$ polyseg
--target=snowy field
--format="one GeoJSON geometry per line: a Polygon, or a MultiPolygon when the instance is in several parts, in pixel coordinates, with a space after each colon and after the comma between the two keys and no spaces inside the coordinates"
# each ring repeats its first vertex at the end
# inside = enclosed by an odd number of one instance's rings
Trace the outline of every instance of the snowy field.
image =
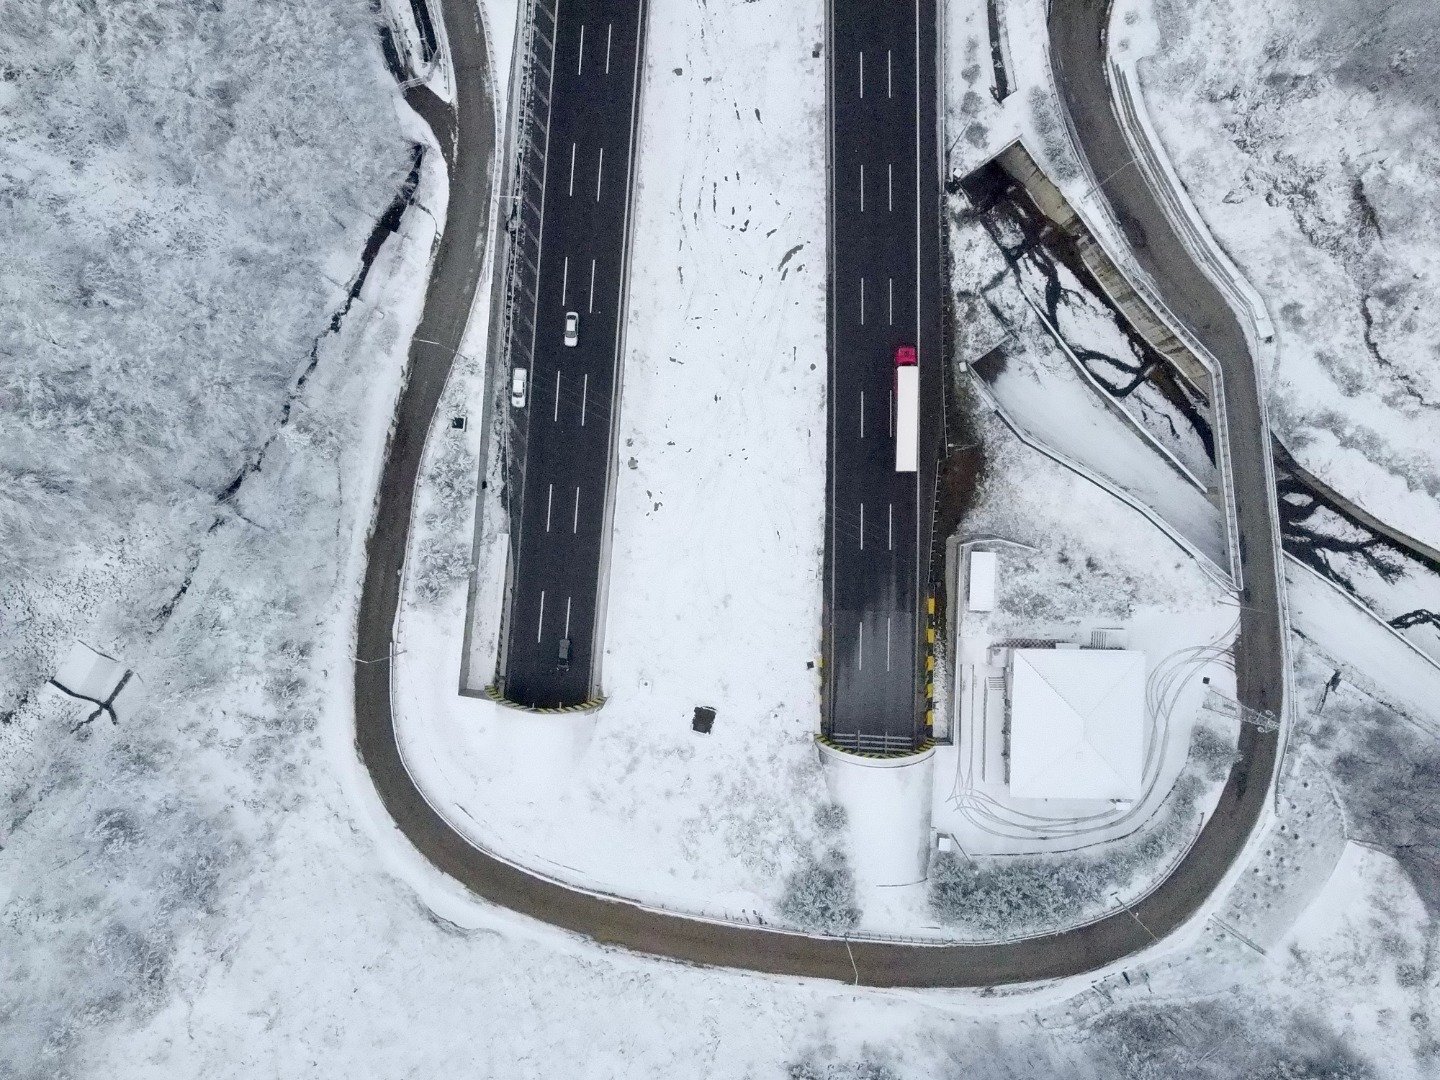
{"type": "Polygon", "coordinates": [[[1402,0],[1379,10],[1362,0],[1252,4],[1242,0],[1156,1],[1153,15],[1142,6],[1121,15],[1115,38],[1134,55],[1150,52],[1140,65],[1147,109],[1186,188],[1211,230],[1261,294],[1277,326],[1277,368],[1269,373],[1271,418],[1276,432],[1305,466],[1375,515],[1432,546],[1440,539],[1440,352],[1440,318],[1433,300],[1440,285],[1440,218],[1435,207],[1434,177],[1440,168],[1440,64],[1435,60],[1435,7],[1426,0],[1402,0]]]}
{"type": "MultiPolygon", "coordinates": [[[[1426,859],[1440,843],[1426,810],[1440,795],[1434,736],[1356,689],[1351,673],[1309,645],[1298,647],[1306,712],[1298,787],[1334,799],[1352,842],[1280,818],[1271,860],[1321,852],[1301,875],[1260,867],[1249,900],[1152,959],[1036,994],[909,994],[744,977],[625,957],[473,902],[418,863],[385,820],[354,755],[350,642],[365,527],[408,334],[415,322],[444,181],[430,157],[412,210],[282,422],[279,412],[354,270],[360,245],[406,171],[408,132],[384,78],[366,6],[308,3],[224,6],[200,19],[175,6],[104,4],[103,20],[14,3],[0,12],[12,48],[24,47],[3,92],[4,170],[38,198],[0,203],[0,212],[30,216],[29,246],[11,252],[34,272],[141,257],[146,249],[100,243],[83,184],[131,199],[156,244],[184,237],[209,197],[225,230],[202,232],[217,273],[253,273],[259,285],[223,287],[187,265],[184,286],[122,265],[113,282],[151,285],[89,304],[16,274],[0,310],[9,371],[44,343],[24,336],[43,324],[63,342],[68,363],[33,361],[70,413],[44,411],[8,382],[0,401],[8,470],[20,446],[44,446],[28,473],[11,472],[2,497],[70,498],[68,517],[23,517],[7,502],[4,631],[8,723],[0,727],[6,812],[0,820],[0,1074],[19,1078],[382,1077],[782,1080],[992,1080],[1019,1075],[1137,1080],[1176,1076],[1433,1077],[1440,1065],[1436,993],[1427,968],[1438,892],[1426,859]],[[200,176],[179,200],[164,154],[141,150],[113,176],[44,168],[43,145],[106,117],[120,157],[171,107],[197,112],[168,124],[164,151],[192,167],[236,129],[208,130],[209,80],[224,80],[284,133],[244,145],[243,181],[200,176]],[[148,691],[132,722],[69,733],[81,706],[38,688],[78,635],[142,674],[148,691]],[[214,530],[215,496],[273,434],[270,452],[214,530]],[[165,342],[215,335],[206,369],[165,342]],[[1294,914],[1278,938],[1240,919],[1266,910],[1294,914]],[[149,409],[202,375],[212,381],[170,411],[149,409]],[[152,619],[193,565],[190,587],[161,626],[152,619]],[[102,471],[96,463],[137,460],[151,472],[102,471]],[[151,449],[163,418],[168,459],[151,449]],[[288,96],[306,95],[307,108],[278,111],[288,96]],[[279,338],[233,339],[236,326],[279,338]]],[[[1292,812],[1319,816],[1324,798],[1305,796],[1292,812]]],[[[1057,560],[1047,571],[1064,588],[1073,570],[1057,560]]],[[[786,17],[773,0],[740,9],[786,17]]]]}

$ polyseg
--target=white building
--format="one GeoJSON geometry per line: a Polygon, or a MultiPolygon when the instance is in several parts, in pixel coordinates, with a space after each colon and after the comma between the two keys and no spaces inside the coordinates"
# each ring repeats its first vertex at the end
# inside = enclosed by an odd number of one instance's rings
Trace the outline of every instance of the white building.
{"type": "Polygon", "coordinates": [[[1014,797],[1043,799],[1132,800],[1141,796],[1144,766],[1146,661],[1143,653],[1135,650],[1014,648],[1006,673],[1009,704],[1009,789],[1014,797]]]}
{"type": "Polygon", "coordinates": [[[996,599],[997,560],[995,553],[983,551],[972,551],[969,556],[969,568],[967,594],[967,608],[973,612],[988,612],[994,610],[996,599]]]}

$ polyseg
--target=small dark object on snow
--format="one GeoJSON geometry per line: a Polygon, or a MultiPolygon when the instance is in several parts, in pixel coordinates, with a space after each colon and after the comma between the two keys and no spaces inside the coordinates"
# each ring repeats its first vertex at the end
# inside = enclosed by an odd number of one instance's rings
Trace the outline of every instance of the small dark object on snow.
{"type": "Polygon", "coordinates": [[[466,428],[467,421],[465,416],[454,416],[451,421],[451,425],[452,429],[463,430],[466,428]]]}
{"type": "Polygon", "coordinates": [[[698,733],[710,734],[716,715],[716,709],[708,707],[697,706],[694,711],[694,716],[692,722],[692,730],[698,733]]]}

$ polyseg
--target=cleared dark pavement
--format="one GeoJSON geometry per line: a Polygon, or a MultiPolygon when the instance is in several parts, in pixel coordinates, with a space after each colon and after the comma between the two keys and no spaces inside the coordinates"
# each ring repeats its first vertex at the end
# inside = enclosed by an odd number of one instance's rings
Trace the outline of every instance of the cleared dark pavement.
{"type": "Polygon", "coordinates": [[[621,359],[625,264],[631,165],[643,37],[644,4],[639,0],[563,0],[557,5],[549,97],[535,325],[527,407],[511,412],[512,491],[510,500],[512,584],[507,598],[506,637],[501,688],[506,699],[531,708],[579,705],[590,699],[602,562],[608,526],[607,490],[613,465],[612,420],[621,359]],[[565,313],[579,314],[578,345],[563,345],[565,313]],[[569,642],[569,661],[560,658],[562,640],[569,642]]]}
{"type": "MultiPolygon", "coordinates": [[[[1230,777],[1215,815],[1174,873],[1140,904],[1081,929],[1007,945],[930,946],[824,939],[684,918],[578,891],[519,868],[471,846],[430,807],[406,771],[398,751],[391,708],[389,663],[361,663],[355,665],[357,747],[382,801],[401,832],[429,862],[484,899],[601,943],[686,962],[879,986],[985,986],[1047,979],[1088,972],[1141,950],[1188,920],[1218,885],[1245,841],[1266,790],[1275,739],[1244,729],[1243,760],[1230,777]]],[[[491,155],[492,116],[485,95],[485,43],[474,27],[474,8],[463,0],[451,0],[445,9],[450,44],[457,57],[458,140],[451,170],[451,215],[434,267],[419,336],[457,344],[478,277],[491,155]]],[[[385,657],[390,649],[419,454],[453,353],[452,348],[425,346],[417,340],[411,355],[411,376],[397,408],[396,431],[387,450],[358,618],[357,655],[362,658],[385,657]]]]}
{"type": "Polygon", "coordinates": [[[910,751],[923,737],[920,660],[921,487],[930,470],[896,472],[896,348],[916,345],[923,374],[940,368],[938,263],[926,239],[938,236],[939,173],[933,109],[936,101],[935,0],[884,7],[859,0],[833,0],[830,19],[829,106],[831,124],[829,402],[825,732],[837,745],[870,751],[910,751]]]}

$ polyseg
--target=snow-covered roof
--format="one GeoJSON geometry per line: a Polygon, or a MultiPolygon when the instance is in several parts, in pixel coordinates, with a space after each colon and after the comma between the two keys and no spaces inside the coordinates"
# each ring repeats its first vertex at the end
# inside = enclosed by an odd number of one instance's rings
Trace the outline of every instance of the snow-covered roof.
{"type": "Polygon", "coordinates": [[[1139,797],[1143,775],[1145,658],[1139,650],[1017,649],[1012,652],[1011,691],[1010,786],[1012,796],[1030,798],[1129,799],[1139,797]]]}
{"type": "Polygon", "coordinates": [[[994,609],[996,596],[996,556],[993,552],[971,551],[969,558],[969,576],[967,594],[967,605],[969,610],[976,612],[987,612],[994,609]]]}

